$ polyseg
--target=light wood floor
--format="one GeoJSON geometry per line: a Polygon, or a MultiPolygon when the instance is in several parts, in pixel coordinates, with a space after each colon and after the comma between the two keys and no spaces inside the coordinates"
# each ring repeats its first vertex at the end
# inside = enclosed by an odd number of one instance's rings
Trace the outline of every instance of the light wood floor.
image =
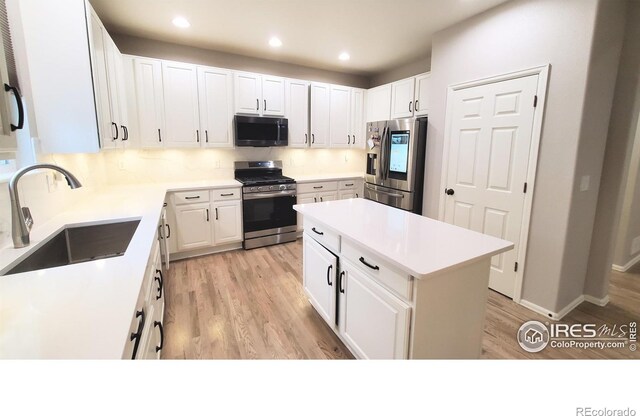
{"type": "MultiPolygon", "coordinates": [[[[262,358],[327,359],[354,358],[306,300],[302,287],[302,243],[297,242],[246,251],[240,250],[173,262],[166,283],[165,340],[162,359],[232,358],[262,358]]],[[[632,352],[628,349],[586,350],[548,348],[537,354],[526,353],[517,344],[515,334],[522,323],[531,319],[544,321],[544,317],[525,308],[490,290],[483,344],[483,358],[640,358],[640,352],[632,352]]],[[[611,278],[610,303],[605,307],[584,303],[563,319],[564,323],[588,323],[627,324],[631,321],[640,322],[640,275],[614,273],[611,278]]]]}

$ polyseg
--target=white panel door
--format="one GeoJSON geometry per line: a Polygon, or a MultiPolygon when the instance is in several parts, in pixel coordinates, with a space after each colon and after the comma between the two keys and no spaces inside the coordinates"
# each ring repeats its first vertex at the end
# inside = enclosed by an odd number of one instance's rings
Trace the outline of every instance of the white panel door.
{"type": "Polygon", "coordinates": [[[284,116],[285,112],[285,82],[283,78],[270,76],[262,76],[262,115],[267,116],[284,116]]]}
{"type": "Polygon", "coordinates": [[[410,314],[412,308],[373,281],[373,279],[346,260],[341,259],[341,270],[338,283],[340,301],[339,308],[339,329],[342,336],[360,358],[373,359],[402,359],[407,358],[410,314]]]}
{"type": "MultiPolygon", "coordinates": [[[[297,193],[297,204],[308,204],[317,202],[317,195],[314,193],[297,193]]],[[[303,230],[303,215],[297,212],[297,230],[303,230]]]]}
{"type": "Polygon", "coordinates": [[[289,135],[288,140],[288,146],[293,147],[307,147],[309,143],[309,83],[306,81],[292,80],[286,80],[286,97],[285,101],[286,107],[286,115],[288,119],[288,129],[289,135]]]}
{"type": "Polygon", "coordinates": [[[447,174],[447,187],[449,194],[445,196],[445,222],[457,225],[513,242],[515,246],[514,250],[495,256],[491,263],[490,287],[510,297],[514,296],[516,275],[515,268],[518,253],[524,203],[524,192],[531,141],[534,112],[533,104],[538,82],[538,75],[525,77],[456,91],[450,94],[452,118],[447,174]]]}
{"type": "Polygon", "coordinates": [[[330,147],[349,147],[351,140],[350,121],[351,88],[332,85],[330,89],[330,147]]]}
{"type": "Polygon", "coordinates": [[[163,76],[164,110],[166,133],[162,139],[167,147],[200,147],[199,117],[198,104],[197,75],[196,66],[182,63],[162,61],[163,76]]]}
{"type": "Polygon", "coordinates": [[[242,241],[242,214],[241,201],[226,201],[213,204],[214,242],[216,245],[221,244],[242,241]]]}
{"type": "Polygon", "coordinates": [[[327,192],[321,192],[317,194],[317,198],[318,202],[321,202],[334,201],[338,199],[338,195],[336,191],[331,191],[327,192]]]}
{"type": "Polygon", "coordinates": [[[392,118],[404,118],[413,116],[414,94],[414,78],[413,77],[402,80],[392,83],[392,96],[391,113],[392,118]]]}
{"type": "Polygon", "coordinates": [[[356,198],[356,191],[354,190],[341,190],[340,192],[339,190],[338,196],[340,200],[356,198]]]}
{"type": "Polygon", "coordinates": [[[261,94],[262,90],[261,83],[261,76],[257,74],[236,72],[234,74],[234,80],[235,112],[239,114],[248,114],[261,115],[261,94]]]}
{"type": "Polygon", "coordinates": [[[213,244],[210,207],[209,203],[181,205],[176,206],[175,210],[177,234],[178,238],[177,245],[179,251],[182,251],[211,246],[213,244]]]}
{"type": "Polygon", "coordinates": [[[91,50],[91,65],[96,106],[98,123],[98,128],[101,144],[101,148],[114,148],[116,145],[115,140],[117,129],[112,125],[107,69],[107,53],[105,49],[105,39],[103,35],[103,29],[102,25],[92,8],[89,15],[89,38],[91,50]]]}
{"type": "Polygon", "coordinates": [[[414,111],[414,116],[419,116],[428,115],[430,107],[430,81],[431,73],[426,73],[415,77],[414,111]]]}
{"type": "Polygon", "coordinates": [[[201,142],[204,147],[233,147],[233,136],[232,131],[233,121],[232,90],[233,84],[231,72],[227,70],[209,67],[197,67],[200,126],[201,142]]]}
{"type": "Polygon", "coordinates": [[[312,304],[321,317],[332,327],[335,327],[336,299],[336,292],[335,287],[337,272],[337,257],[330,252],[310,237],[305,235],[303,238],[303,282],[304,288],[312,304]]]}
{"type": "Polygon", "coordinates": [[[138,139],[141,147],[162,147],[162,132],[164,129],[164,108],[162,82],[162,66],[159,60],[140,58],[133,58],[135,82],[138,129],[138,139]]]}
{"type": "Polygon", "coordinates": [[[311,83],[311,121],[310,125],[311,129],[311,147],[326,147],[329,143],[330,109],[330,85],[321,83],[311,83]]]}
{"type": "Polygon", "coordinates": [[[390,120],[391,116],[391,84],[386,84],[381,86],[370,89],[367,91],[366,122],[390,120]]]}
{"type": "Polygon", "coordinates": [[[352,88],[351,93],[350,118],[350,143],[351,147],[364,148],[365,146],[364,133],[365,126],[364,117],[364,98],[365,90],[362,89],[352,88]]]}
{"type": "Polygon", "coordinates": [[[121,108],[121,98],[118,74],[118,67],[120,59],[120,53],[115,44],[106,31],[103,31],[104,44],[106,56],[107,69],[108,91],[110,106],[111,121],[113,126],[117,131],[117,140],[111,143],[118,143],[123,139],[124,135],[122,127],[120,106],[121,108]]]}

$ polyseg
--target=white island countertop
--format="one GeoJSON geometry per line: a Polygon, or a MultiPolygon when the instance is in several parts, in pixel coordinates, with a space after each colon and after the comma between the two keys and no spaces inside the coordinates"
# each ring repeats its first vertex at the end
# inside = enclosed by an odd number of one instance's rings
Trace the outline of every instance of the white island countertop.
{"type": "Polygon", "coordinates": [[[66,226],[82,223],[100,223],[124,219],[141,219],[124,256],[110,258],[0,277],[0,358],[104,358],[121,359],[129,334],[129,329],[153,244],[165,197],[167,191],[189,189],[242,187],[240,183],[232,179],[172,183],[131,185],[107,188],[88,193],[81,203],[42,224],[36,222],[31,232],[31,246],[15,250],[11,244],[0,248],[0,270],[6,270],[66,226]]]}
{"type": "Polygon", "coordinates": [[[460,267],[467,264],[510,250],[514,247],[513,243],[388,206],[369,200],[357,198],[351,199],[310,204],[295,205],[294,209],[302,214],[330,228],[338,234],[366,248],[416,278],[424,278],[460,267]]]}

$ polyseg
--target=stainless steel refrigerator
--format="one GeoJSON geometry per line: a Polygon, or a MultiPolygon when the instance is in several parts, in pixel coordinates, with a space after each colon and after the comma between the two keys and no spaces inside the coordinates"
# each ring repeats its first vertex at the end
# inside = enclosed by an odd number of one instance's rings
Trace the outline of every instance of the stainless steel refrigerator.
{"type": "Polygon", "coordinates": [[[381,121],[367,123],[367,151],[364,197],[371,200],[418,214],[422,214],[423,190],[427,133],[427,116],[422,118],[381,121]]]}

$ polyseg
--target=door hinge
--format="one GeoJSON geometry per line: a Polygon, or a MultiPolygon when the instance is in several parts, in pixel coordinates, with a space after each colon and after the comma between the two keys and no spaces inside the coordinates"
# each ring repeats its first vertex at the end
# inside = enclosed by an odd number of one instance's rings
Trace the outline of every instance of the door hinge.
{"type": "Polygon", "coordinates": [[[534,95],[534,98],[533,107],[537,107],[538,97],[537,95],[534,95]]]}
{"type": "Polygon", "coordinates": [[[527,192],[527,188],[528,186],[527,182],[525,182],[523,188],[523,193],[526,193],[527,192]]]}
{"type": "Polygon", "coordinates": [[[518,262],[515,262],[514,271],[515,272],[519,271],[518,270],[518,262]]]}

